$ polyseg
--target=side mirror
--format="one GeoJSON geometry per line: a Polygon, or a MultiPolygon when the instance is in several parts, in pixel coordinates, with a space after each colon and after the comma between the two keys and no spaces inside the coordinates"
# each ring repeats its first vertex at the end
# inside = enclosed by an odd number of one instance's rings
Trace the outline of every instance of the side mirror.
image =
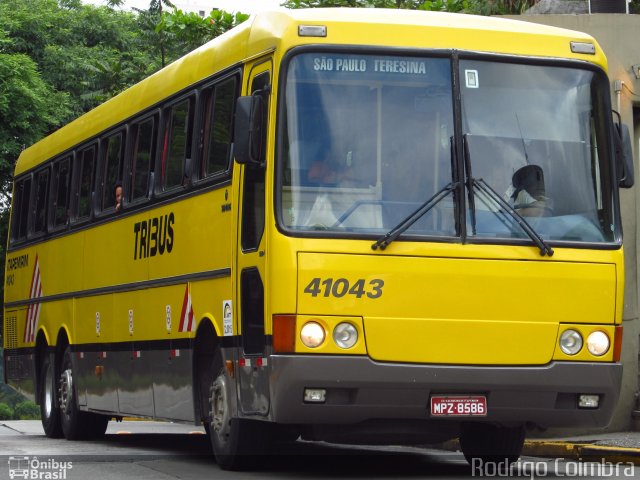
{"type": "Polygon", "coordinates": [[[616,167],[618,183],[620,188],[631,188],[634,184],[634,173],[633,156],[629,130],[625,124],[617,123],[616,126],[616,162],[616,167]]]}
{"type": "Polygon", "coordinates": [[[263,115],[263,101],[262,97],[258,95],[240,97],[237,99],[236,108],[234,134],[234,153],[236,161],[240,164],[262,164],[263,115]]]}

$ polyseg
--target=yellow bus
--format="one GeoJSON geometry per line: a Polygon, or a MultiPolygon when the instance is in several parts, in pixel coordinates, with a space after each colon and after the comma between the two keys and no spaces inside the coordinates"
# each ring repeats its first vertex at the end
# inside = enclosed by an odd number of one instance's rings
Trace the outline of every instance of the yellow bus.
{"type": "Polygon", "coordinates": [[[26,149],[17,161],[6,269],[4,335],[6,381],[41,405],[43,427],[48,437],[85,438],[104,434],[109,419],[135,416],[204,424],[221,468],[238,469],[268,446],[298,438],[350,443],[419,444],[459,437],[466,459],[518,459],[528,427],[604,427],[610,420],[620,389],[624,270],[618,188],[632,185],[632,171],[611,106],[605,56],[595,39],[581,33],[509,20],[442,13],[365,9],[314,9],[260,13],[26,149]]]}

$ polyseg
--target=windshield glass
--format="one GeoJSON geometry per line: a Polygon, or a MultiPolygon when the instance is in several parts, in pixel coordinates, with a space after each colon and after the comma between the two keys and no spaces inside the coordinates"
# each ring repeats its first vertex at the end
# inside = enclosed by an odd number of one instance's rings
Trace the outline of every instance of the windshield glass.
{"type": "Polygon", "coordinates": [[[367,236],[383,248],[395,239],[434,240],[464,236],[463,241],[532,243],[548,242],[595,243],[613,242],[618,239],[615,227],[614,199],[609,132],[611,122],[606,77],[599,72],[573,67],[462,59],[452,67],[452,58],[318,52],[297,54],[288,64],[284,89],[284,116],[280,124],[278,217],[281,227],[290,232],[325,232],[334,236],[367,236]],[[462,198],[455,197],[461,184],[476,186],[462,198]],[[452,69],[458,69],[460,90],[454,93],[452,69]],[[461,111],[455,131],[454,111],[461,111]],[[453,106],[459,94],[459,109],[453,106]]]}
{"type": "MultiPolygon", "coordinates": [[[[607,144],[604,134],[607,118],[604,113],[594,72],[571,68],[515,64],[468,60],[460,62],[463,131],[467,158],[473,177],[482,179],[520,214],[543,239],[588,242],[612,241],[614,237],[611,184],[607,144]]],[[[475,195],[475,216],[467,215],[467,234],[482,237],[526,238],[527,234],[494,200],[476,190],[475,195]]]]}
{"type": "MultiPolygon", "coordinates": [[[[453,135],[453,120],[451,66],[449,59],[398,56],[314,54],[294,56],[289,65],[286,84],[286,125],[280,213],[285,228],[299,231],[322,230],[344,234],[364,234],[379,235],[391,229],[452,181],[451,139],[453,135]]],[[[455,227],[452,194],[448,194],[440,202],[404,231],[403,235],[455,236],[455,227]]]]}

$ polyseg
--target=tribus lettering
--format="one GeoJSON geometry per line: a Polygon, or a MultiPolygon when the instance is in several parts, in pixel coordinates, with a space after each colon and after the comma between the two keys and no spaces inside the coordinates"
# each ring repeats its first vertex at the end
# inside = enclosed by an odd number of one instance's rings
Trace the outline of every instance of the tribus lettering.
{"type": "Polygon", "coordinates": [[[171,253],[173,246],[174,234],[173,225],[175,220],[173,211],[167,215],[156,217],[143,221],[134,224],[134,233],[135,237],[134,252],[134,260],[161,255],[165,253],[171,253]]]}

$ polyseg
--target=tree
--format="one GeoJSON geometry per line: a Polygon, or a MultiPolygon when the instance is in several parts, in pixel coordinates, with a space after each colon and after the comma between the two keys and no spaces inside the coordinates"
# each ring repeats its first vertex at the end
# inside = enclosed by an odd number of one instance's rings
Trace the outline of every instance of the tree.
{"type": "Polygon", "coordinates": [[[13,417],[13,413],[14,413],[10,406],[5,403],[0,403],[0,420],[11,420],[13,417]]]}
{"type": "Polygon", "coordinates": [[[240,13],[232,14],[224,11],[216,10],[212,11],[209,16],[203,18],[192,12],[185,13],[179,9],[172,12],[164,12],[155,28],[155,32],[162,33],[168,44],[166,55],[171,62],[245,21],[250,16],[240,13]]]}
{"type": "Polygon", "coordinates": [[[1,53],[19,53],[27,55],[35,62],[42,78],[56,90],[69,93],[70,118],[76,117],[85,112],[153,72],[154,64],[151,60],[151,49],[143,42],[137,15],[129,12],[116,11],[110,8],[84,5],[78,0],[65,0],[58,3],[54,0],[3,0],[0,4],[0,32],[6,32],[6,42],[0,42],[1,53]]]}
{"type": "Polygon", "coordinates": [[[0,116],[2,120],[0,128],[0,203],[6,208],[11,186],[12,172],[17,158],[22,149],[41,138],[44,134],[56,127],[69,118],[69,95],[55,90],[40,77],[34,60],[23,54],[0,54],[0,116]]]}
{"type": "Polygon", "coordinates": [[[176,7],[168,0],[151,0],[149,6],[148,10],[136,9],[139,15],[141,21],[142,31],[145,37],[150,41],[150,45],[154,46],[160,54],[161,60],[160,67],[164,67],[167,63],[166,54],[167,42],[166,33],[155,28],[161,21],[163,13],[163,5],[173,8],[176,7]]]}

